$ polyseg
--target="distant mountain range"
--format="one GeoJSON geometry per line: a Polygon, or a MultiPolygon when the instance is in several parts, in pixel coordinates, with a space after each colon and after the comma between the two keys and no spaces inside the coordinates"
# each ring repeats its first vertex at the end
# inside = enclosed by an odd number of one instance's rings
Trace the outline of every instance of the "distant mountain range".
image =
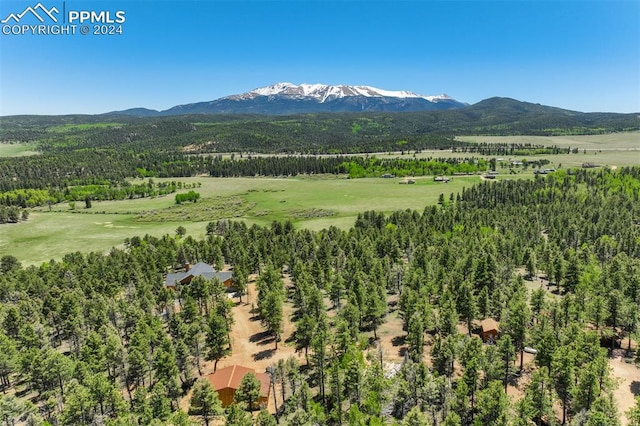
{"type": "Polygon", "coordinates": [[[159,111],[143,108],[135,108],[122,111],[116,111],[108,114],[127,115],[140,117],[197,114],[256,114],[283,115],[303,113],[338,112],[365,112],[369,111],[408,112],[458,109],[469,105],[452,98],[445,94],[434,96],[426,96],[407,91],[390,91],[367,86],[308,84],[277,83],[272,85],[255,89],[249,92],[233,95],[210,101],[179,105],[163,111],[159,111]]]}
{"type": "MultiPolygon", "coordinates": [[[[105,129],[91,127],[87,131],[79,127],[78,132],[87,132],[86,141],[121,136],[120,142],[128,143],[134,134],[137,139],[151,135],[154,144],[161,140],[167,143],[190,144],[215,140],[215,149],[221,152],[251,151],[262,152],[304,152],[317,146],[319,152],[365,152],[386,151],[398,141],[404,141],[417,149],[426,139],[444,137],[444,141],[455,135],[574,135],[634,131],[640,130],[640,113],[585,113],[494,96],[474,104],[450,109],[398,113],[386,111],[300,113],[299,108],[286,115],[269,111],[270,115],[255,113],[228,114],[218,113],[186,114],[193,111],[193,107],[183,106],[170,109],[173,114],[143,109],[133,109],[124,114],[42,116],[30,115],[0,117],[0,141],[35,141],[46,136],[50,126],[102,123],[118,123],[105,129]],[[210,123],[214,126],[200,126],[193,123],[210,123]]],[[[435,97],[432,101],[408,92],[396,92],[392,98],[388,92],[367,88],[325,87],[282,85],[264,88],[225,99],[225,102],[244,103],[276,96],[281,91],[289,92],[290,102],[295,102],[295,97],[314,98],[315,104],[323,104],[336,99],[348,100],[353,96],[360,96],[373,102],[382,99],[414,100],[439,103],[452,100],[445,96],[435,97]],[[356,95],[349,94],[351,89],[356,95]]]]}

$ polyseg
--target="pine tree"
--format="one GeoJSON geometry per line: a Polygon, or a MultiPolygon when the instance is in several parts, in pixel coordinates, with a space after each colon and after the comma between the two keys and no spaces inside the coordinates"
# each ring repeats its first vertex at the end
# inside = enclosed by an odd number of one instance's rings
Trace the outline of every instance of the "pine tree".
{"type": "Polygon", "coordinates": [[[487,388],[478,393],[477,404],[477,414],[473,423],[477,426],[491,425],[494,426],[506,426],[508,423],[507,416],[509,405],[508,399],[506,395],[503,391],[499,381],[492,381],[487,388]]]}
{"type": "Polygon", "coordinates": [[[157,382],[154,386],[151,393],[150,401],[150,405],[153,417],[158,419],[165,420],[170,416],[171,412],[171,403],[167,395],[167,389],[162,382],[157,382]]]}
{"type": "Polygon", "coordinates": [[[270,333],[274,335],[275,345],[276,350],[279,342],[284,320],[283,315],[283,305],[285,297],[285,291],[283,282],[277,271],[272,266],[268,266],[258,279],[257,285],[258,291],[258,306],[262,322],[270,333]]]}
{"type": "Polygon", "coordinates": [[[238,265],[234,267],[233,281],[233,285],[238,295],[240,302],[242,302],[242,296],[246,294],[248,286],[248,275],[245,269],[242,266],[238,265]]]}
{"type": "Polygon", "coordinates": [[[447,289],[441,298],[439,313],[439,321],[438,321],[440,333],[443,336],[453,336],[457,335],[457,329],[458,315],[451,292],[447,289]]]}
{"type": "Polygon", "coordinates": [[[575,383],[574,367],[575,363],[575,355],[570,347],[566,346],[562,346],[553,354],[552,365],[552,369],[551,374],[553,379],[556,392],[561,400],[562,408],[562,423],[565,424],[567,411],[571,404],[571,400],[575,383]]]}
{"type": "Polygon", "coordinates": [[[311,342],[312,356],[312,361],[314,373],[317,376],[322,404],[326,405],[326,396],[325,387],[327,352],[327,345],[329,341],[329,331],[326,317],[324,315],[319,318],[313,338],[311,342]]]}
{"type": "Polygon", "coordinates": [[[226,409],[226,419],[225,426],[253,426],[253,418],[251,414],[245,411],[237,404],[230,404],[226,409]]]}
{"type": "Polygon", "coordinates": [[[510,336],[515,347],[520,353],[520,372],[523,368],[524,350],[527,331],[531,316],[529,306],[526,299],[526,290],[520,276],[519,281],[521,282],[514,284],[518,286],[516,290],[509,301],[508,310],[506,321],[503,321],[504,327],[504,332],[510,336]]]}
{"type": "Polygon", "coordinates": [[[258,414],[258,415],[255,420],[254,426],[275,426],[277,423],[273,416],[265,409],[262,409],[258,414]]]}
{"type": "Polygon", "coordinates": [[[222,405],[217,393],[213,388],[208,380],[204,379],[199,379],[195,386],[190,404],[190,411],[197,415],[201,416],[207,426],[212,418],[223,413],[222,405]]]}
{"type": "Polygon", "coordinates": [[[249,411],[253,411],[258,400],[260,396],[260,382],[253,373],[247,373],[242,379],[237,390],[236,390],[234,398],[235,402],[242,403],[246,403],[249,411]]]}
{"type": "Polygon", "coordinates": [[[311,343],[313,337],[313,333],[315,328],[316,320],[310,315],[304,315],[297,323],[297,327],[294,336],[296,343],[296,350],[304,350],[306,360],[308,365],[308,349],[311,343]]]}
{"type": "Polygon", "coordinates": [[[535,422],[539,426],[544,422],[548,423],[548,419],[553,418],[553,400],[551,396],[553,385],[546,368],[541,368],[533,372],[531,383],[526,388],[524,399],[530,408],[529,415],[535,422]]]}
{"type": "Polygon", "coordinates": [[[216,312],[212,311],[209,316],[206,337],[206,360],[214,360],[214,373],[217,369],[218,361],[231,353],[231,347],[229,339],[229,332],[227,326],[227,320],[216,312]]]}
{"type": "Polygon", "coordinates": [[[503,380],[504,388],[505,393],[506,393],[509,380],[511,363],[513,362],[515,349],[512,343],[511,337],[508,334],[501,337],[498,341],[498,351],[503,362],[504,368],[504,376],[503,380]]]}
{"type": "Polygon", "coordinates": [[[365,293],[363,315],[363,319],[373,331],[375,340],[377,340],[377,329],[382,323],[387,310],[386,297],[386,287],[377,280],[369,279],[365,286],[365,293]]]}
{"type": "Polygon", "coordinates": [[[478,383],[480,377],[480,373],[479,362],[477,358],[473,357],[468,362],[465,368],[462,379],[467,386],[469,391],[471,403],[471,409],[473,413],[475,406],[475,399],[478,383]]]}
{"type": "Polygon", "coordinates": [[[469,336],[471,336],[471,322],[477,317],[478,313],[477,301],[473,292],[473,288],[470,282],[464,281],[461,285],[458,292],[457,309],[461,316],[466,322],[469,336]]]}
{"type": "Polygon", "coordinates": [[[431,422],[429,416],[425,413],[421,411],[420,407],[416,406],[409,411],[403,420],[401,426],[431,426],[431,422]]]}
{"type": "Polygon", "coordinates": [[[411,317],[409,321],[409,328],[406,339],[409,347],[409,357],[415,362],[421,362],[424,352],[424,338],[423,321],[418,312],[415,312],[411,317]]]}

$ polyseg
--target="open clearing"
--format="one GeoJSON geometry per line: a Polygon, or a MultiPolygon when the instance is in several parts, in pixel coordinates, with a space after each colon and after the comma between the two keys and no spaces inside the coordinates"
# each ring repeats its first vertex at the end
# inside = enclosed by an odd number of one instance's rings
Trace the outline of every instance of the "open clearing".
{"type": "Polygon", "coordinates": [[[40,154],[36,150],[37,145],[34,143],[0,143],[0,157],[16,157],[36,155],[40,154]]]}
{"type": "Polygon", "coordinates": [[[143,236],[147,234],[160,236],[167,233],[173,234],[178,226],[182,225],[186,228],[188,233],[196,237],[204,235],[206,223],[142,223],[133,221],[132,217],[128,215],[104,214],[74,214],[70,212],[60,213],[44,213],[32,212],[27,222],[0,226],[0,257],[9,254],[18,258],[25,265],[38,264],[53,259],[59,260],[67,253],[78,251],[85,253],[94,251],[105,252],[112,247],[121,245],[126,238],[138,235],[143,236]]]}
{"type": "Polygon", "coordinates": [[[344,176],[318,176],[289,178],[216,178],[202,177],[178,179],[187,183],[200,183],[201,187],[194,189],[202,195],[202,200],[194,204],[187,203],[180,206],[180,214],[173,214],[175,203],[173,195],[143,199],[99,202],[94,200],[92,209],[84,209],[84,203],[78,202],[73,212],[66,203],[53,206],[50,213],[47,208],[34,209],[27,222],[0,226],[0,256],[7,254],[15,255],[23,264],[38,264],[51,259],[60,259],[66,253],[77,251],[107,251],[112,247],[122,244],[125,238],[136,236],[173,234],[178,226],[183,225],[194,238],[203,238],[207,222],[228,218],[264,225],[276,220],[291,220],[296,226],[317,230],[331,226],[346,228],[353,225],[358,213],[370,210],[389,212],[405,209],[423,210],[425,206],[436,204],[441,192],[448,199],[450,193],[455,193],[480,181],[478,176],[456,177],[447,184],[435,182],[429,177],[417,178],[414,185],[401,185],[398,179],[371,178],[347,180],[344,176]],[[212,204],[204,199],[216,199],[212,204]]]}
{"type": "MultiPolygon", "coordinates": [[[[613,168],[619,166],[637,166],[640,162],[640,148],[637,150],[632,149],[610,150],[591,150],[587,149],[586,154],[582,148],[576,154],[557,154],[515,155],[511,156],[507,155],[480,155],[473,153],[456,153],[437,151],[426,151],[416,154],[416,158],[445,158],[449,157],[468,158],[481,158],[488,159],[495,158],[500,164],[500,159],[506,163],[510,160],[534,160],[545,159],[550,162],[546,167],[562,168],[573,167],[580,167],[584,163],[593,163],[599,166],[613,168]]],[[[378,157],[396,158],[394,155],[384,155],[378,155],[378,157]]]]}
{"type": "MultiPolygon", "coordinates": [[[[267,225],[273,221],[291,220],[297,227],[318,230],[332,226],[347,228],[353,225],[358,213],[373,210],[389,213],[397,210],[414,209],[421,211],[428,205],[436,204],[441,193],[447,198],[479,182],[480,176],[457,176],[447,184],[436,182],[430,177],[416,177],[413,185],[400,185],[401,178],[385,179],[380,178],[348,179],[344,176],[317,175],[282,178],[217,178],[205,177],[153,179],[157,181],[177,181],[201,185],[195,189],[202,197],[198,203],[175,206],[174,194],[152,198],[112,201],[94,201],[91,209],[84,209],[84,203],[78,201],[73,213],[67,203],[52,206],[52,211],[44,207],[34,209],[27,223],[0,225],[0,256],[11,253],[25,264],[38,264],[51,259],[60,259],[65,253],[77,251],[106,251],[121,244],[125,238],[135,236],[172,234],[180,224],[195,238],[204,237],[206,222],[222,219],[243,220],[250,224],[267,225]]],[[[464,140],[526,143],[578,147],[580,152],[572,154],[527,156],[530,159],[547,159],[554,168],[579,167],[582,163],[589,162],[612,168],[619,166],[640,164],[640,131],[610,135],[551,137],[463,137],[464,140]]],[[[414,156],[423,158],[472,157],[496,158],[500,167],[498,179],[533,178],[532,169],[514,168],[515,174],[509,174],[509,156],[486,156],[446,151],[424,151],[414,156]]],[[[0,148],[0,155],[27,155],[32,147],[24,144],[2,144],[0,148]]],[[[377,157],[391,157],[410,158],[414,154],[380,153],[377,157]]]]}
{"type": "Polygon", "coordinates": [[[534,156],[527,156],[527,158],[546,158],[556,165],[561,164],[567,166],[578,166],[585,162],[589,162],[604,166],[632,166],[640,164],[640,131],[632,132],[616,133],[600,135],[564,136],[462,136],[455,139],[472,142],[487,143],[512,143],[541,145],[549,147],[555,146],[563,148],[578,148],[578,154],[568,154],[552,155],[542,154],[534,156]]]}
{"type": "Polygon", "coordinates": [[[554,136],[464,136],[456,137],[457,140],[472,142],[489,143],[510,143],[531,144],[549,146],[567,147],[591,150],[635,150],[640,151],[640,131],[628,132],[614,133],[599,135],[554,136]]]}

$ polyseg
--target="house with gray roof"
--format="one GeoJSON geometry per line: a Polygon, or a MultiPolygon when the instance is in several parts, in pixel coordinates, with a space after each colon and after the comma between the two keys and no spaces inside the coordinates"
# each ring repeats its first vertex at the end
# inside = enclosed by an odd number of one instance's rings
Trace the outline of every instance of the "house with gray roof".
{"type": "Polygon", "coordinates": [[[200,262],[194,265],[186,264],[185,267],[185,271],[170,273],[165,277],[165,287],[175,289],[178,284],[183,285],[188,285],[192,279],[198,276],[202,276],[209,280],[217,278],[222,282],[225,288],[229,288],[233,283],[233,272],[229,271],[225,272],[216,271],[212,266],[203,262],[200,262]]]}

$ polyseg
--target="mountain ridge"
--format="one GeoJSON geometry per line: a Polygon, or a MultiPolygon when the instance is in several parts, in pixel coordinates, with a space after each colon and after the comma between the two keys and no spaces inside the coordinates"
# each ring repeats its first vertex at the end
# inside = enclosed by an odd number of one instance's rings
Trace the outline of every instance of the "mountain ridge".
{"type": "Polygon", "coordinates": [[[407,91],[394,91],[361,85],[352,86],[348,85],[304,84],[297,85],[285,81],[267,86],[256,88],[248,92],[228,96],[208,101],[177,105],[166,110],[158,111],[140,107],[106,113],[110,115],[153,116],[166,116],[192,114],[246,114],[285,115],[301,113],[382,111],[391,112],[408,112],[457,109],[468,105],[445,94],[435,95],[422,95],[407,91]]]}
{"type": "Polygon", "coordinates": [[[296,97],[308,97],[316,99],[321,103],[328,100],[350,96],[381,97],[406,98],[419,98],[434,102],[442,100],[455,100],[446,94],[434,96],[421,95],[410,91],[392,91],[364,85],[355,85],[357,86],[343,85],[309,84],[305,83],[298,85],[286,82],[282,82],[254,89],[246,93],[224,97],[223,99],[232,99],[237,100],[252,99],[258,96],[265,96],[282,95],[296,97]]]}

